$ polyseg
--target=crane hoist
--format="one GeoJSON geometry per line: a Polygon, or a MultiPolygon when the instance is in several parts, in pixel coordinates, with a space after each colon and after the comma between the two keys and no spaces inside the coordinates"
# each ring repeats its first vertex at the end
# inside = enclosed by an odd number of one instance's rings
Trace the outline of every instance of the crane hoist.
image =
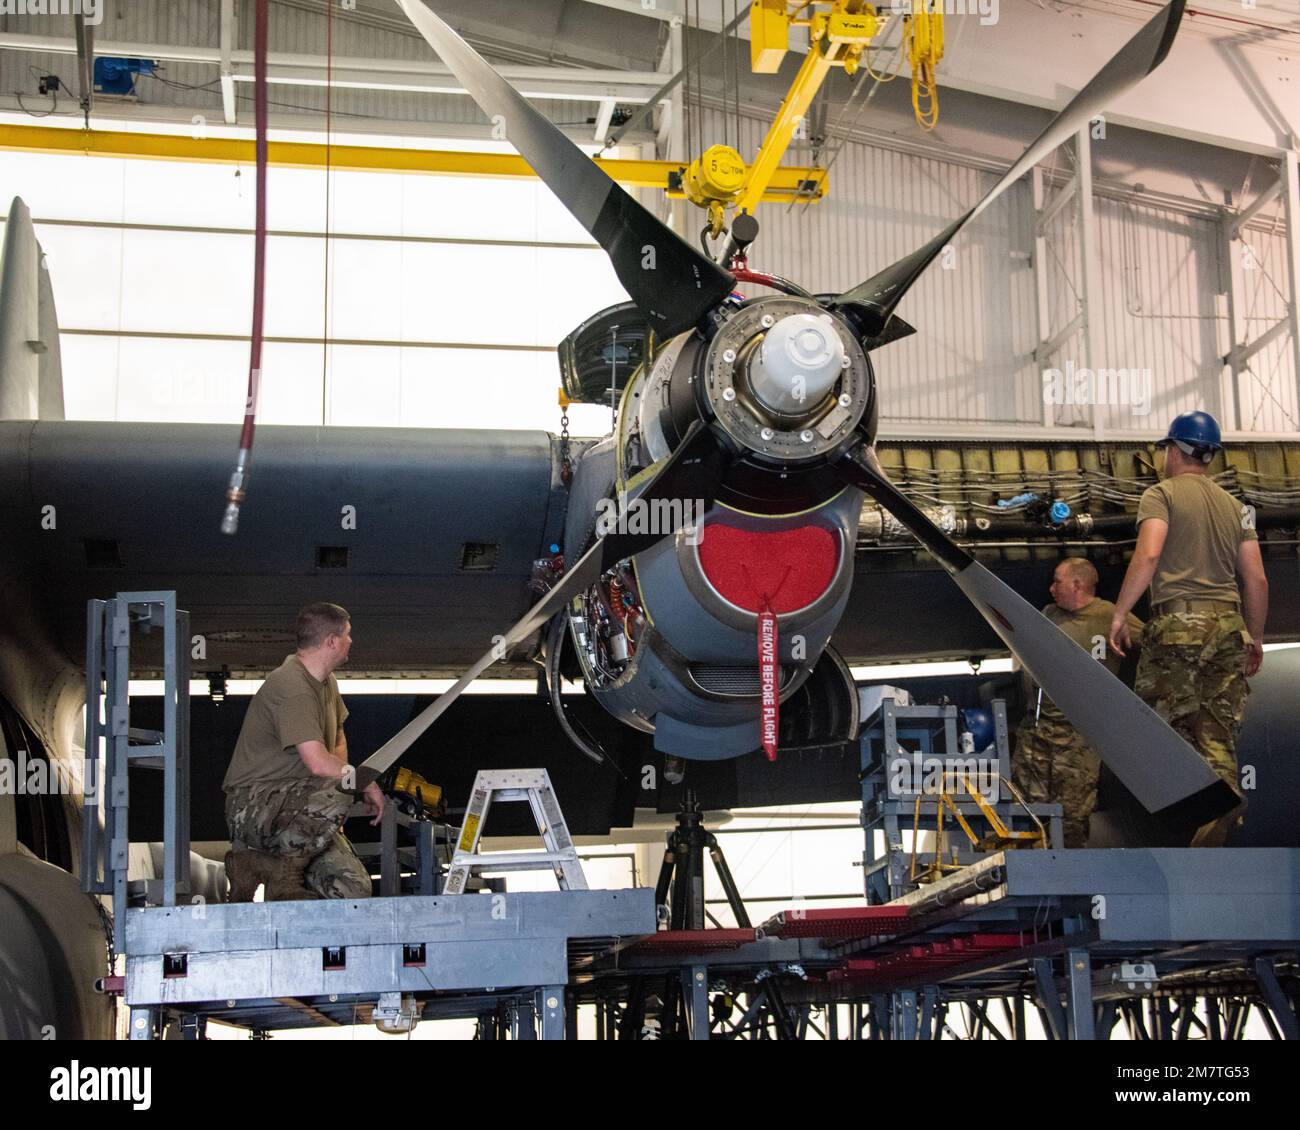
{"type": "MultiPolygon", "coordinates": [[[[707,235],[715,240],[726,227],[726,212],[753,215],[759,201],[774,198],[770,188],[780,163],[806,117],[812,102],[834,67],[852,76],[863,65],[866,52],[885,26],[885,20],[868,0],[752,0],[749,15],[752,72],[759,74],[777,74],[788,51],[793,27],[808,28],[809,49],[751,165],[732,146],[712,145],[669,181],[669,197],[685,198],[707,211],[707,235]]],[[[929,130],[937,119],[937,89],[934,81],[935,69],[943,54],[943,18],[941,0],[909,0],[913,12],[904,17],[904,40],[913,78],[913,102],[919,124],[929,130]]],[[[792,199],[819,200],[826,190],[825,170],[814,169],[793,189],[792,199]]]]}

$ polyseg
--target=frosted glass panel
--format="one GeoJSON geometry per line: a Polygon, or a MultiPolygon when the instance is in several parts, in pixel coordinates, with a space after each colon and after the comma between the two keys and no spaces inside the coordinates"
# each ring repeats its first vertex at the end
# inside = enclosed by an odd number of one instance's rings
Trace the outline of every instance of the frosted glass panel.
{"type": "Polygon", "coordinates": [[[327,423],[331,425],[360,426],[399,426],[403,422],[401,416],[401,349],[394,347],[332,346],[329,351],[329,412],[327,423]]]}
{"type": "Polygon", "coordinates": [[[61,334],[60,345],[63,373],[65,418],[71,420],[117,420],[117,382],[119,339],[61,334]]]}
{"type": "Polygon", "coordinates": [[[247,333],[251,308],[252,272],[252,238],[244,236],[132,230],[124,232],[121,280],[121,329],[186,333],[247,333]]]}
{"type": "Polygon", "coordinates": [[[409,426],[453,428],[485,427],[557,430],[559,411],[556,401],[557,375],[554,358],[546,353],[502,353],[480,350],[435,350],[409,348],[401,349],[401,395],[403,423],[409,426]]]}
{"type": "MultiPolygon", "coordinates": [[[[78,228],[44,225],[36,225],[36,235],[45,253],[60,326],[88,329],[119,329],[123,232],[116,229],[78,228]]],[[[65,373],[68,362],[64,359],[65,373]]]]}
{"type": "Polygon", "coordinates": [[[330,229],[337,232],[394,235],[403,234],[403,178],[394,174],[347,171],[335,171],[330,177],[330,229]]]}
{"type": "MultiPolygon", "coordinates": [[[[268,237],[267,248],[264,333],[268,336],[318,338],[322,335],[324,303],[324,243],[321,239],[293,237],[268,237]]],[[[231,332],[246,334],[251,333],[251,288],[245,304],[234,309],[231,314],[231,332]]],[[[242,273],[251,278],[253,259],[253,241],[250,236],[245,243],[247,259],[242,273]]]]}
{"type": "MultiPolygon", "coordinates": [[[[402,305],[398,290],[401,280],[403,249],[401,243],[380,241],[331,240],[329,249],[331,273],[329,336],[334,339],[400,340],[402,334],[402,305]]],[[[319,260],[323,252],[324,240],[305,241],[319,260]]]]}
{"type": "MultiPolygon", "coordinates": [[[[268,172],[267,207],[267,223],[270,230],[323,231],[325,216],[325,175],[320,170],[271,167],[268,172]]],[[[242,194],[250,200],[255,198],[255,168],[250,165],[243,170],[242,194]]]]}
{"type": "Polygon", "coordinates": [[[628,295],[619,282],[609,261],[603,252],[540,248],[536,255],[537,281],[530,293],[537,329],[538,344],[555,345],[586,319],[604,307],[628,300],[628,295]]]}
{"type": "Polygon", "coordinates": [[[22,196],[34,218],[88,219],[118,223],[122,218],[124,166],[130,163],[122,159],[5,151],[0,156],[0,183],[3,187],[2,212],[6,217],[13,196],[22,196]]]}
{"type": "Polygon", "coordinates": [[[117,416],[122,420],[221,423],[238,423],[243,417],[247,376],[247,346],[240,343],[182,341],[148,338],[122,338],[119,350],[117,416]]]}
{"type": "Polygon", "coordinates": [[[254,221],[254,181],[252,170],[231,165],[132,160],[123,162],[124,188],[123,218],[126,222],[224,228],[251,228],[254,221]]]}
{"type": "Polygon", "coordinates": [[[472,247],[436,244],[405,244],[403,250],[400,295],[404,339],[539,345],[537,324],[532,299],[536,282],[536,248],[472,247]]]}
{"type": "MultiPolygon", "coordinates": [[[[263,349],[263,369],[259,395],[258,420],[267,424],[298,425],[319,425],[323,418],[322,388],[325,368],[323,346],[279,343],[265,343],[263,349]]],[[[246,379],[247,349],[245,345],[243,363],[245,367],[240,380],[246,379]]]]}
{"type": "MultiPolygon", "coordinates": [[[[265,334],[306,341],[265,343],[258,420],[267,423],[558,429],[556,343],[592,312],[626,298],[604,256],[539,182],[337,171],[330,180],[332,230],[394,238],[334,239],[329,246],[330,294],[325,289],[326,247],[322,238],[273,236],[268,241],[265,334]],[[473,343],[477,349],[321,345],[327,327],[330,338],[368,341],[473,343]],[[401,241],[401,236],[457,240],[574,242],[581,248],[401,241]]],[[[47,254],[63,335],[66,404],[69,418],[239,423],[242,415],[248,358],[247,341],[207,340],[204,335],[246,337],[251,326],[252,235],[45,225],[37,230],[47,254]],[[139,334],[120,339],[75,331],[139,334]]],[[[254,168],[15,153],[0,156],[6,186],[24,194],[34,216],[108,223],[247,229],[253,223],[254,168]]],[[[321,170],[271,169],[268,224],[273,231],[320,232],[324,220],[326,179],[321,170]]],[[[610,425],[608,408],[576,405],[570,412],[573,435],[603,435],[610,425]]]]}

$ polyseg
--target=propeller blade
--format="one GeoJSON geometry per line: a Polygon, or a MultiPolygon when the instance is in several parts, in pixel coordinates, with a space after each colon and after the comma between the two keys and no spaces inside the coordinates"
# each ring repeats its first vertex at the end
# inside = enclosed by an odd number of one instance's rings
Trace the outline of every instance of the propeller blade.
{"type": "Polygon", "coordinates": [[[397,0],[399,6],[495,125],[499,134],[511,142],[540,178],[609,255],[618,278],[658,336],[666,338],[690,329],[734,288],[734,278],[645,209],[504,80],[456,32],[418,0],[397,0]]]}
{"type": "Polygon", "coordinates": [[[884,328],[898,302],[938,254],[966,224],[985,210],[1001,193],[1070,136],[1079,131],[1108,104],[1155,69],[1166,57],[1179,26],[1186,0],[1174,0],[1152,18],[1055,117],[1005,175],[973,207],[925,245],[835,299],[836,307],[850,307],[863,318],[868,333],[877,334],[884,328]]]}
{"type": "Polygon", "coordinates": [[[1190,830],[1236,807],[1237,797],[1196,751],[1180,738],[1158,715],[1100,663],[936,527],[921,510],[868,464],[863,446],[850,451],[836,467],[842,479],[870,495],[909,528],[946,569],[987,622],[1104,762],[1146,809],[1176,827],[1190,830]]]}
{"type": "MultiPolygon", "coordinates": [[[[448,689],[358,767],[356,786],[362,789],[396,762],[438,717],[442,715],[473,681],[565,607],[571,599],[589,588],[611,564],[647,549],[664,538],[676,535],[676,527],[649,534],[611,533],[597,540],[546,594],[448,689]]],[[[667,457],[635,497],[637,501],[683,500],[682,514],[688,519],[694,514],[702,515],[713,501],[729,459],[706,425],[697,420],[689,429],[676,450],[667,457]]]]}

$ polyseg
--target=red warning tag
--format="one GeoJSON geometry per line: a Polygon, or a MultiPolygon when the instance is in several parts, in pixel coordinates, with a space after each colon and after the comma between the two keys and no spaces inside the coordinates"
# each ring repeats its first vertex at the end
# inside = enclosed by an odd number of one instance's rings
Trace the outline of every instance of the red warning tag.
{"type": "Polygon", "coordinates": [[[762,747],[769,761],[776,761],[779,723],[778,629],[777,617],[765,595],[758,616],[758,651],[761,695],[761,735],[762,747]]]}

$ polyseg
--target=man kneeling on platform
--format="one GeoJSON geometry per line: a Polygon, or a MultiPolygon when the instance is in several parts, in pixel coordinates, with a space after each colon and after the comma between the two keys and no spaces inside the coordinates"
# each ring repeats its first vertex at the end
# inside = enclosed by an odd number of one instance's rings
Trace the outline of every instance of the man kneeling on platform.
{"type": "MultiPolygon", "coordinates": [[[[264,884],[266,901],[327,898],[352,899],[369,897],[373,891],[369,873],[340,829],[355,798],[346,788],[352,777],[343,725],[348,715],[332,671],[347,660],[351,642],[350,617],[341,606],[325,602],[308,605],[297,615],[295,652],[269,675],[250,703],[223,785],[232,847],[226,859],[231,901],[251,901],[258,886],[264,884]]],[[[373,782],[363,794],[375,825],[382,816],[384,796],[373,782]]]]}
{"type": "MultiPolygon", "coordinates": [[[[1059,803],[1062,807],[1063,840],[1066,848],[1086,847],[1091,815],[1096,806],[1100,764],[1098,757],[1062,713],[1025,675],[1030,696],[1028,710],[1018,729],[1012,781],[1030,803],[1059,803]]],[[[1066,634],[1118,676],[1120,658],[1107,644],[1115,605],[1096,596],[1098,573],[1093,564],[1084,558],[1074,557],[1063,560],[1057,567],[1050,590],[1053,600],[1042,612],[1066,634]]],[[[1141,631],[1142,622],[1130,614],[1131,629],[1141,631]]]]}

